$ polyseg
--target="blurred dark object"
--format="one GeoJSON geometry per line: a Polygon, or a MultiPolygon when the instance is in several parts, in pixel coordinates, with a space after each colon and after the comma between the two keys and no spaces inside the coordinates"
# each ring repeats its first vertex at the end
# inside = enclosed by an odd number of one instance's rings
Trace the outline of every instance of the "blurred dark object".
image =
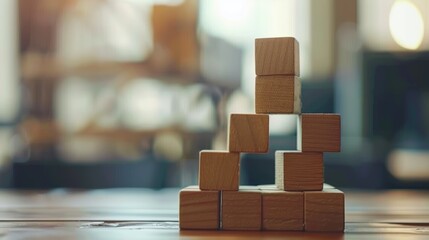
{"type": "Polygon", "coordinates": [[[302,113],[330,113],[334,112],[334,85],[332,79],[309,79],[302,82],[302,93],[301,97],[302,101],[302,113]]]}
{"type": "Polygon", "coordinates": [[[428,73],[429,52],[410,52],[402,53],[380,52],[364,52],[363,57],[363,67],[364,91],[366,94],[364,101],[364,106],[366,114],[364,121],[364,132],[365,136],[371,139],[380,138],[387,140],[391,140],[399,136],[399,134],[405,127],[410,128],[418,128],[411,131],[421,132],[418,134],[424,134],[428,140],[429,126],[429,88],[428,73]],[[406,126],[407,121],[410,121],[408,126],[406,126]]]}
{"type": "Polygon", "coordinates": [[[380,160],[389,171],[388,176],[385,180],[385,187],[392,188],[429,188],[429,171],[418,179],[412,176],[419,174],[422,168],[426,169],[429,165],[429,158],[417,160],[416,155],[429,156],[429,122],[429,76],[428,68],[429,51],[420,52],[363,52],[363,62],[364,96],[364,112],[366,116],[363,120],[364,128],[364,136],[371,141],[374,149],[378,149],[380,160]],[[408,155],[407,159],[398,159],[398,153],[411,153],[415,153],[408,155]],[[399,161],[405,165],[398,165],[399,161]]]}
{"type": "Polygon", "coordinates": [[[13,168],[13,188],[30,189],[68,188],[107,188],[130,187],[139,187],[159,189],[165,187],[167,176],[171,163],[163,160],[146,160],[133,163],[105,162],[94,164],[76,164],[78,163],[69,164],[61,162],[36,162],[14,163],[13,168]]]}

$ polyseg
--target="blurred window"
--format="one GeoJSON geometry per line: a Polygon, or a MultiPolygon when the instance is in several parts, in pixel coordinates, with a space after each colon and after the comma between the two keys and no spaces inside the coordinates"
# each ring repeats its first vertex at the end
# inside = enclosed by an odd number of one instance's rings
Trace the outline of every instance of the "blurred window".
{"type": "Polygon", "coordinates": [[[20,95],[18,77],[18,69],[17,26],[17,2],[14,0],[2,0],[0,3],[0,16],[2,16],[2,20],[0,22],[0,97],[0,123],[13,121],[17,114],[18,114],[20,102],[20,95]]]}

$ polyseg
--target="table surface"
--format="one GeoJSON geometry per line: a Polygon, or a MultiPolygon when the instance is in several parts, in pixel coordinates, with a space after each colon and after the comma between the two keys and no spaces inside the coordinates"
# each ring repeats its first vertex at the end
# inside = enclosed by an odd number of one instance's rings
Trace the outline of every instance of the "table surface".
{"type": "Polygon", "coordinates": [[[242,231],[179,231],[178,224],[178,189],[149,190],[143,189],[73,190],[58,189],[49,191],[22,191],[6,190],[0,191],[0,239],[150,239],[216,239],[221,236],[228,239],[414,239],[429,239],[429,191],[418,191],[396,190],[371,192],[363,191],[346,191],[346,226],[345,233],[326,233],[242,231]]]}

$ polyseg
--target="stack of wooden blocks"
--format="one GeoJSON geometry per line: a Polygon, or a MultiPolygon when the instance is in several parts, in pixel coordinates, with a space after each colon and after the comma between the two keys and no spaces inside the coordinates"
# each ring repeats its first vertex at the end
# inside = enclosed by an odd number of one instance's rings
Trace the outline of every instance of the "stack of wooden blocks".
{"type": "Polygon", "coordinates": [[[204,150],[199,153],[199,186],[191,186],[180,190],[180,207],[179,220],[181,229],[244,230],[320,231],[339,232],[344,231],[344,193],[324,183],[323,152],[340,152],[340,116],[336,114],[301,114],[301,87],[299,75],[299,44],[294,38],[287,37],[283,38],[272,38],[256,39],[255,44],[256,79],[255,102],[256,114],[231,114],[229,121],[228,151],[214,151],[204,150]],[[239,186],[240,153],[267,153],[269,146],[269,114],[297,114],[298,118],[297,151],[275,151],[275,185],[249,186],[239,186]]]}

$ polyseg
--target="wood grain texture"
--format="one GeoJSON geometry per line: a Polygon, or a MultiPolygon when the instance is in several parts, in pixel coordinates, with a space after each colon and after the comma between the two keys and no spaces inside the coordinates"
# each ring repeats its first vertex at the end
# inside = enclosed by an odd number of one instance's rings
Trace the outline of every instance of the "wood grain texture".
{"type": "Polygon", "coordinates": [[[0,189],[0,201],[2,205],[0,212],[2,219],[0,226],[2,230],[2,239],[13,240],[32,239],[55,240],[84,239],[101,240],[124,239],[128,240],[137,239],[181,239],[204,240],[208,239],[243,240],[281,240],[285,239],[302,240],[362,240],[399,239],[424,240],[429,239],[429,234],[427,230],[429,211],[429,191],[401,190],[366,191],[362,190],[356,191],[350,190],[345,193],[347,210],[345,232],[334,232],[330,233],[322,232],[246,231],[178,230],[177,214],[175,210],[178,206],[178,189],[169,188],[156,191],[136,188],[123,190],[111,189],[91,189],[75,191],[46,191],[33,190],[29,191],[6,189],[0,189]]]}
{"type": "Polygon", "coordinates": [[[278,189],[274,189],[270,186],[265,187],[263,186],[258,186],[261,188],[262,198],[262,230],[279,230],[300,231],[304,229],[304,196],[303,192],[291,192],[283,191],[278,189]]]}
{"type": "Polygon", "coordinates": [[[204,150],[200,152],[199,159],[199,185],[200,189],[205,190],[238,190],[239,186],[239,169],[240,153],[232,153],[224,151],[216,151],[204,150]]]}
{"type": "Polygon", "coordinates": [[[256,76],[255,83],[255,107],[256,113],[277,114],[283,114],[294,113],[296,114],[301,112],[301,83],[299,78],[295,76],[277,75],[272,76],[256,76]]]}
{"type": "Polygon", "coordinates": [[[323,168],[323,153],[290,151],[276,151],[275,156],[275,181],[278,188],[283,190],[292,191],[313,191],[322,190],[324,181],[323,168]]]}
{"type": "Polygon", "coordinates": [[[301,130],[302,131],[298,131],[298,142],[302,143],[300,145],[302,152],[340,152],[341,148],[341,116],[338,114],[302,114],[299,119],[301,130]]]}
{"type": "Polygon", "coordinates": [[[344,193],[339,190],[335,189],[324,189],[323,191],[305,192],[304,195],[304,211],[305,227],[305,231],[330,232],[344,232],[344,223],[345,219],[344,208],[344,204],[345,200],[344,193]]]}
{"type": "Polygon", "coordinates": [[[289,37],[283,37],[279,38],[261,38],[255,39],[255,63],[256,75],[293,75],[300,76],[299,53],[299,45],[295,38],[289,37]]]}
{"type": "Polygon", "coordinates": [[[189,187],[181,190],[179,194],[179,225],[181,229],[212,229],[214,230],[219,229],[220,223],[220,191],[202,191],[197,188],[199,187],[189,187]]]}
{"type": "Polygon", "coordinates": [[[240,187],[240,191],[222,191],[222,229],[227,230],[261,230],[262,206],[262,202],[261,193],[259,189],[255,187],[249,188],[240,187]]]}
{"type": "Polygon", "coordinates": [[[230,152],[237,152],[260,153],[264,153],[268,152],[269,142],[269,115],[263,114],[230,114],[229,125],[228,148],[230,152]]]}

